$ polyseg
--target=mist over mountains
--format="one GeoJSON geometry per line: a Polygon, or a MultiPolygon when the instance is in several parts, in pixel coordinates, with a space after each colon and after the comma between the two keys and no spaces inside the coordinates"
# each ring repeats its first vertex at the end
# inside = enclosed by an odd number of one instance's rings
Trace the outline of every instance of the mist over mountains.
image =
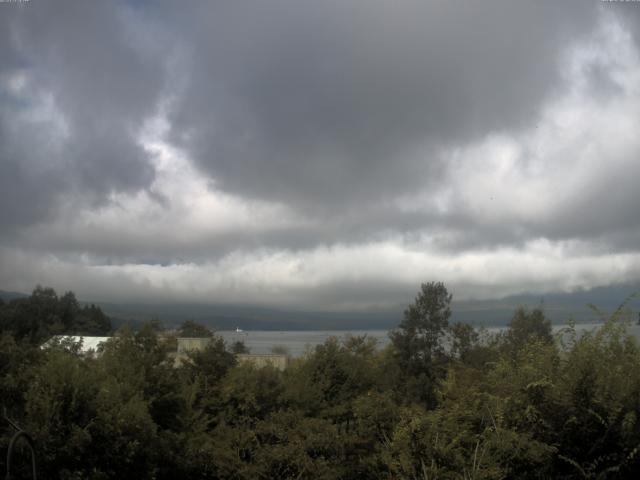
{"type": "MultiPolygon", "coordinates": [[[[405,306],[399,305],[395,308],[354,311],[320,311],[271,308],[249,305],[179,303],[118,303],[92,302],[88,299],[80,299],[81,303],[96,303],[112,320],[114,327],[127,323],[137,324],[150,319],[160,320],[166,327],[176,326],[186,319],[194,320],[218,330],[232,330],[239,327],[245,330],[357,330],[392,329],[401,321],[405,306]]],[[[593,305],[605,313],[612,312],[633,293],[640,291],[640,284],[620,284],[612,286],[566,293],[561,292],[542,295],[516,295],[494,300],[479,300],[453,301],[451,321],[468,323],[476,327],[504,326],[508,323],[517,307],[524,306],[531,308],[543,305],[546,314],[554,324],[562,324],[571,318],[580,324],[600,321],[599,315],[588,305],[593,305]]],[[[0,290],[0,298],[6,301],[29,296],[25,293],[0,290]]],[[[626,305],[634,317],[640,309],[640,300],[633,299],[626,305]]]]}

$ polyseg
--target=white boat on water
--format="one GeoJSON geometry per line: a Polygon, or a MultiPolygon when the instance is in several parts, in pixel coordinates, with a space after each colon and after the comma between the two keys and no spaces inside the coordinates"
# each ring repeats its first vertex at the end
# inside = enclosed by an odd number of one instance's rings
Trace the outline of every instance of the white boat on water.
{"type": "Polygon", "coordinates": [[[236,333],[243,333],[243,330],[238,327],[236,329],[236,333]]]}

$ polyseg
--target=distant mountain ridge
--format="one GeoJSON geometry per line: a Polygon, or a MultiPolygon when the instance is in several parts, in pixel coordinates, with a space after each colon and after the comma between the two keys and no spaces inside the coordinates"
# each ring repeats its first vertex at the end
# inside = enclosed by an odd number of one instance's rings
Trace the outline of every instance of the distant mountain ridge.
{"type": "Polygon", "coordinates": [[[167,326],[175,326],[187,319],[193,320],[219,330],[234,330],[238,327],[247,330],[311,330],[326,329],[330,330],[377,329],[387,329],[397,325],[403,312],[384,311],[344,312],[302,311],[250,306],[228,305],[184,304],[166,304],[162,305],[134,304],[98,303],[107,314],[122,319],[129,319],[138,321],[155,318],[163,322],[167,326]]]}
{"type": "MultiPolygon", "coordinates": [[[[157,319],[168,327],[173,327],[188,319],[199,322],[218,330],[234,330],[238,327],[247,330],[350,330],[391,329],[398,325],[402,318],[404,307],[362,311],[321,311],[282,309],[245,305],[197,304],[189,303],[156,304],[101,302],[80,302],[98,304],[111,319],[114,327],[127,323],[137,324],[146,320],[157,319]]],[[[640,284],[635,283],[601,287],[569,293],[555,293],[540,295],[516,295],[497,300],[482,300],[454,301],[452,305],[452,321],[469,323],[475,326],[502,326],[509,322],[516,308],[523,305],[531,308],[542,305],[548,317],[556,324],[563,324],[571,317],[578,322],[590,322],[598,320],[597,314],[587,306],[593,304],[605,312],[613,312],[631,293],[640,292],[640,284]]],[[[23,293],[0,290],[0,298],[6,301],[30,296],[23,293]]],[[[627,306],[634,312],[639,311],[640,301],[635,299],[627,306]]]]}
{"type": "Polygon", "coordinates": [[[29,296],[29,294],[24,294],[24,293],[8,291],[0,290],[0,298],[3,300],[7,302],[12,300],[21,298],[25,298],[29,296]]]}

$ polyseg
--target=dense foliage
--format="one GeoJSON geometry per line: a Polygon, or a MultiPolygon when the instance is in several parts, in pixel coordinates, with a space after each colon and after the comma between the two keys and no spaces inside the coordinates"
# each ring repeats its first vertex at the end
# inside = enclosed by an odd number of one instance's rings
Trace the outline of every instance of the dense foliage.
{"type": "Polygon", "coordinates": [[[53,335],[65,334],[74,335],[107,335],[111,330],[111,323],[108,317],[95,305],[80,306],[73,292],[68,292],[59,297],[52,288],[45,288],[38,286],[29,297],[15,299],[6,303],[0,299],[0,332],[11,334],[16,340],[27,340],[33,344],[38,344],[48,339],[53,335]]]}
{"type": "MultiPolygon", "coordinates": [[[[193,354],[176,368],[170,354],[176,343],[153,323],[136,332],[123,327],[97,357],[86,357],[64,346],[40,350],[41,328],[34,319],[30,331],[5,314],[18,306],[3,304],[0,345],[0,397],[10,416],[32,435],[38,447],[40,477],[68,479],[146,478],[277,479],[368,479],[637,478],[640,468],[640,348],[617,313],[594,332],[579,335],[571,323],[555,338],[542,309],[518,309],[506,333],[491,336],[479,333],[467,325],[448,324],[450,296],[442,284],[424,284],[414,304],[409,307],[388,348],[378,349],[370,337],[331,338],[302,358],[293,360],[286,371],[237,365],[230,346],[214,335],[207,349],[193,354]]],[[[50,326],[62,319],[59,299],[33,311],[50,326]]],[[[4,453],[12,430],[3,425],[0,447],[4,453]]],[[[184,326],[184,332],[210,334],[191,322],[184,326]]]]}

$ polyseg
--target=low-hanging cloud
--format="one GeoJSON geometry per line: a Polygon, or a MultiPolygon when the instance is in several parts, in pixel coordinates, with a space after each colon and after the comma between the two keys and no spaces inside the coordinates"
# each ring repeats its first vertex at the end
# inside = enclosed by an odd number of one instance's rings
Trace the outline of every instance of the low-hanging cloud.
{"type": "Polygon", "coordinates": [[[402,304],[421,281],[433,279],[448,281],[458,298],[493,298],[513,293],[563,291],[636,280],[640,235],[638,175],[640,86],[640,44],[635,29],[640,10],[593,2],[481,2],[298,2],[282,0],[265,4],[238,2],[170,2],[153,4],[68,2],[19,6],[0,18],[0,36],[6,48],[0,54],[0,200],[4,206],[0,215],[0,288],[24,290],[39,282],[76,290],[95,299],[163,299],[340,308],[402,304]]]}

